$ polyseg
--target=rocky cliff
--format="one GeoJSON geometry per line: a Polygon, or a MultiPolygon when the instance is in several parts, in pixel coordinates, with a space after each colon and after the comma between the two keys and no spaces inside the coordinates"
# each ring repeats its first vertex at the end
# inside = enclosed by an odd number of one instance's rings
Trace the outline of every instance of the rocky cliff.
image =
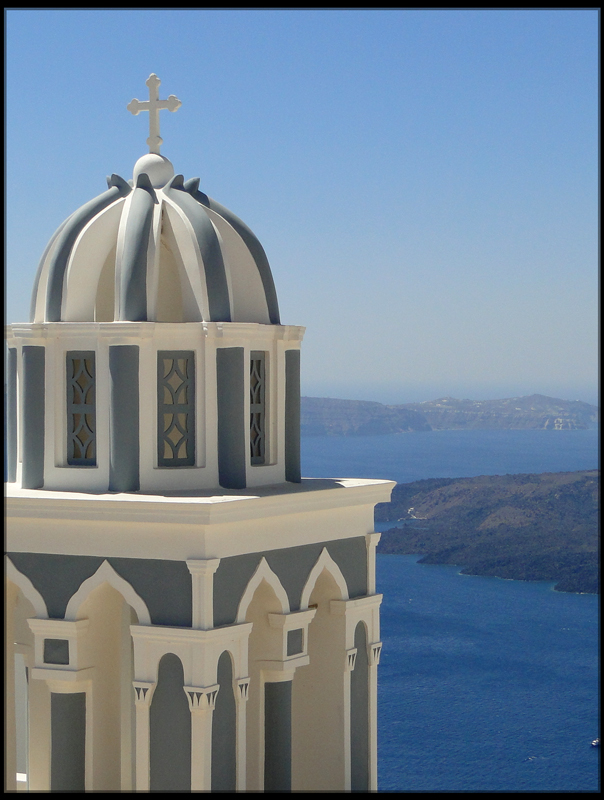
{"type": "Polygon", "coordinates": [[[599,411],[598,407],[579,401],[567,401],[535,394],[530,396],[488,401],[459,400],[448,397],[421,403],[394,405],[386,405],[376,402],[303,397],[301,407],[301,430],[303,436],[322,435],[366,435],[450,429],[544,429],[548,430],[585,429],[598,423],[599,411]]]}
{"type": "Polygon", "coordinates": [[[435,479],[396,485],[391,502],[376,506],[376,522],[396,521],[397,527],[383,533],[377,549],[383,553],[423,554],[422,563],[462,565],[462,573],[517,579],[556,581],[556,589],[563,591],[599,593],[599,470],[567,473],[526,474],[456,479],[435,479]]]}

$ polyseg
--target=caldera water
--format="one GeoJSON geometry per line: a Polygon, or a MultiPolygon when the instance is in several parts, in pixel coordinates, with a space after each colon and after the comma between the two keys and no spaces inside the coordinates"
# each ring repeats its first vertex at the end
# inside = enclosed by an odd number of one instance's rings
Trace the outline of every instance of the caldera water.
{"type": "MultiPolygon", "coordinates": [[[[377,555],[377,590],[384,595],[381,611],[383,649],[378,674],[378,787],[383,792],[590,792],[599,791],[599,749],[590,746],[599,734],[599,666],[598,596],[554,592],[552,583],[513,581],[459,574],[459,567],[417,564],[418,556],[377,555]]],[[[401,482],[440,477],[468,477],[484,474],[573,471],[598,468],[598,431],[448,431],[368,437],[315,437],[302,439],[302,463],[304,476],[387,478],[401,482]]]]}

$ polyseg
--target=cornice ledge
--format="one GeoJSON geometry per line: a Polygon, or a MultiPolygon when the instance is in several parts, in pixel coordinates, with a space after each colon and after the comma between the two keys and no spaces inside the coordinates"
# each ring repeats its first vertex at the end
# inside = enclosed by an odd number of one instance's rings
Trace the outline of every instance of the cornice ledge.
{"type": "Polygon", "coordinates": [[[172,525],[183,524],[209,525],[293,513],[300,513],[361,505],[367,505],[388,501],[395,483],[391,481],[337,481],[333,487],[302,491],[295,489],[255,495],[178,496],[91,494],[34,490],[6,489],[6,518],[63,519],[69,520],[86,519],[133,521],[147,520],[163,524],[168,520],[172,525]]]}

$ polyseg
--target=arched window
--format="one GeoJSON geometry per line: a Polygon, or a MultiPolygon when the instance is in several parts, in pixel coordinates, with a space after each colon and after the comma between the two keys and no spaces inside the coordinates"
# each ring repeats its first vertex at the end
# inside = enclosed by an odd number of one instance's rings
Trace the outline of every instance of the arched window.
{"type": "Polygon", "coordinates": [[[217,667],[217,680],[220,687],[216,699],[212,722],[212,761],[211,784],[212,791],[236,792],[236,705],[233,687],[233,671],[230,653],[226,651],[220,656],[217,667]]]}
{"type": "Polygon", "coordinates": [[[187,699],[183,690],[184,680],[184,672],[180,659],[172,653],[167,653],[160,660],[158,670],[158,680],[150,708],[150,791],[179,792],[191,792],[191,716],[187,699]]]}

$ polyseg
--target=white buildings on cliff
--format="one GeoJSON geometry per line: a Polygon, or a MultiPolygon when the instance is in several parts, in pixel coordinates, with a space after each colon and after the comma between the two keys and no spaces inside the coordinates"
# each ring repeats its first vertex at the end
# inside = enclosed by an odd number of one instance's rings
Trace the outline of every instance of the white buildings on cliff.
{"type": "Polygon", "coordinates": [[[392,482],[300,478],[300,347],[304,328],[281,324],[271,271],[262,246],[243,221],[201,191],[198,179],[184,179],[160,152],[158,110],[181,105],[175,97],[159,101],[157,76],[150,76],[150,101],[130,103],[130,111],[150,113],[149,153],[136,162],[131,182],[112,174],[107,190],[73,213],[57,230],[42,257],[33,290],[31,322],[8,326],[7,641],[6,788],[35,791],[368,790],[376,789],[376,706],[380,595],[375,594],[374,504],[389,499],[392,482]]]}

